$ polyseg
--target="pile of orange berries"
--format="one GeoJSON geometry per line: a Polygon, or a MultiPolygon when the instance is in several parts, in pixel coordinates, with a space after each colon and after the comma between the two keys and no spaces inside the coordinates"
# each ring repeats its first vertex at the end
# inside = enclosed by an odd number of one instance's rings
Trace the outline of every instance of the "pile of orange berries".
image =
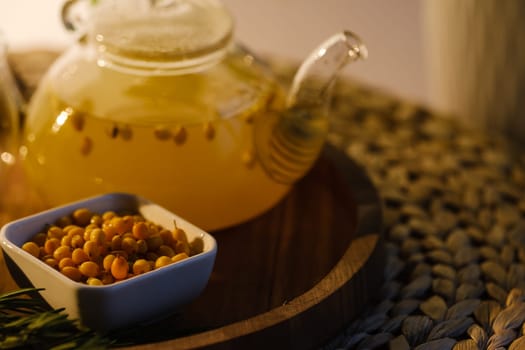
{"type": "Polygon", "coordinates": [[[70,215],[61,218],[38,233],[29,241],[23,244],[22,249],[43,261],[74,281],[83,282],[89,285],[106,285],[154,270],[189,257],[202,251],[202,240],[196,240],[189,242],[184,230],[175,226],[172,231],[145,219],[141,214],[129,214],[119,215],[113,211],[107,211],[101,214],[94,213],[85,207],[76,210],[70,215]]]}

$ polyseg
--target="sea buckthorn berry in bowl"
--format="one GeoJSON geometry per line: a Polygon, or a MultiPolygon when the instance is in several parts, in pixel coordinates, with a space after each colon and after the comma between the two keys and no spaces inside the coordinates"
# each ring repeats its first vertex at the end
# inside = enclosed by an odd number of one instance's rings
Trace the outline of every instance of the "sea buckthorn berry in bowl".
{"type": "Polygon", "coordinates": [[[77,319],[85,326],[102,331],[112,330],[163,317],[179,309],[200,295],[208,282],[215,260],[217,248],[216,241],[212,236],[165,209],[141,197],[123,193],[112,193],[83,200],[59,207],[8,223],[0,230],[0,243],[9,271],[20,286],[42,288],[40,295],[55,309],[64,308],[72,319],[77,319]]]}

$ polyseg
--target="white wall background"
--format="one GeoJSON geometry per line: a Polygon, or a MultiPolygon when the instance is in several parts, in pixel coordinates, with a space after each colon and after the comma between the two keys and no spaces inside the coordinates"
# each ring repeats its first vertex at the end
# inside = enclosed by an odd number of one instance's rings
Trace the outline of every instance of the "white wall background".
{"type": "MultiPolygon", "coordinates": [[[[348,67],[344,72],[366,83],[418,102],[431,103],[427,90],[427,75],[425,71],[423,16],[424,0],[223,0],[235,16],[237,27],[236,36],[256,52],[266,53],[298,60],[306,56],[309,52],[328,36],[343,29],[349,29],[359,34],[369,48],[369,59],[348,67]]],[[[0,0],[0,28],[6,37],[11,50],[20,50],[35,47],[63,47],[69,43],[71,39],[61,26],[59,17],[62,0],[0,0]]]]}

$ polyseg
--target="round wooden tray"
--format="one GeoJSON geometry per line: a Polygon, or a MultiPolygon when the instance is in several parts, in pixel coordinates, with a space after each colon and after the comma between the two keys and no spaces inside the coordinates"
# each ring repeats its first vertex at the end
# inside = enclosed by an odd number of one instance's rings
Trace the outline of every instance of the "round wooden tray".
{"type": "MultiPolygon", "coordinates": [[[[365,171],[336,147],[328,144],[314,167],[277,206],[261,216],[244,224],[214,233],[219,248],[212,276],[202,295],[193,303],[173,317],[120,332],[115,336],[130,349],[172,349],[203,348],[226,349],[261,349],[276,348],[299,349],[315,348],[331,339],[355,318],[381,285],[384,265],[381,232],[381,202],[365,171]]],[[[12,56],[13,66],[24,97],[29,98],[41,75],[56,56],[53,52],[35,52],[12,56]]]]}
{"type": "Polygon", "coordinates": [[[382,282],[383,256],[381,249],[381,208],[378,196],[363,170],[333,146],[327,145],[320,159],[312,170],[279,205],[256,219],[233,228],[214,233],[219,247],[216,263],[208,286],[200,297],[179,314],[167,319],[126,331],[122,335],[122,340],[137,344],[128,348],[139,349],[207,348],[228,349],[265,349],[272,348],[305,349],[321,345],[342,330],[361,310],[379,288],[382,282]]]}

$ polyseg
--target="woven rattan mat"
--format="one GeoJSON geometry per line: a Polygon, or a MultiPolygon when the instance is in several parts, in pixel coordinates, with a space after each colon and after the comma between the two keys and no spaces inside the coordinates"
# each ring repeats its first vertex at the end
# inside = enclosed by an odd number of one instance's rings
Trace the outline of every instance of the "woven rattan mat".
{"type": "Polygon", "coordinates": [[[525,349],[525,195],[525,158],[512,151],[504,138],[471,129],[457,121],[377,92],[345,84],[338,86],[330,141],[343,149],[366,169],[381,195],[384,205],[384,221],[387,261],[384,271],[384,282],[378,302],[368,306],[361,316],[324,349],[525,349]]]}

